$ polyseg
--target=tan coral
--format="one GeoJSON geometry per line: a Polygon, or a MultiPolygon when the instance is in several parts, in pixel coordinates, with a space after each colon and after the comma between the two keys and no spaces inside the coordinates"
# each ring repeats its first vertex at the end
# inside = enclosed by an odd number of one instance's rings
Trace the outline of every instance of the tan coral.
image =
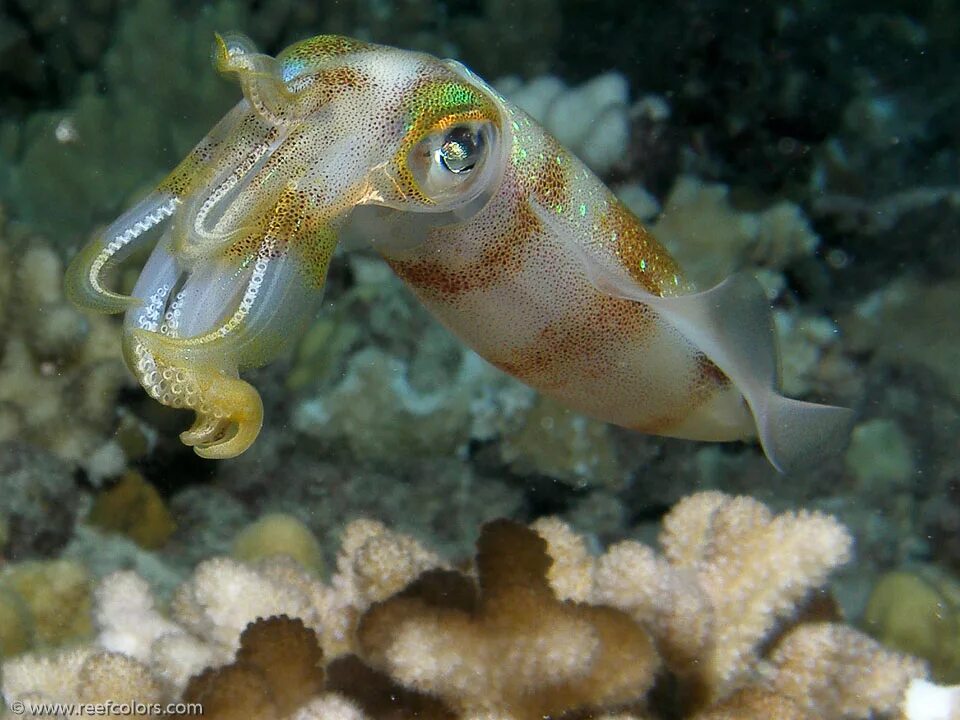
{"type": "Polygon", "coordinates": [[[345,698],[335,694],[327,694],[312,701],[305,705],[292,715],[290,720],[371,720],[357,705],[345,698]]]}
{"type": "MultiPolygon", "coordinates": [[[[310,626],[318,624],[319,614],[315,599],[304,585],[276,580],[254,567],[226,558],[206,560],[197,567],[191,579],[177,590],[172,603],[173,618],[200,638],[232,651],[238,647],[240,634],[247,625],[258,617],[268,617],[284,614],[302,619],[310,626]]],[[[305,572],[297,566],[296,572],[305,572]]],[[[275,563],[285,562],[278,558],[275,563]]]]}
{"type": "Polygon", "coordinates": [[[878,715],[894,716],[911,680],[925,675],[926,669],[922,661],[883,648],[879,643],[851,627],[832,623],[804,623],[792,630],[779,641],[769,660],[777,670],[772,682],[773,689],[780,694],[794,699],[816,717],[840,717],[850,720],[867,720],[878,715]]]}
{"type": "MultiPolygon", "coordinates": [[[[107,440],[117,423],[115,409],[118,390],[131,381],[119,357],[119,324],[105,318],[84,316],[66,302],[61,289],[63,272],[62,260],[42,239],[30,238],[11,263],[12,271],[4,267],[4,279],[0,282],[0,404],[4,435],[23,440],[28,440],[54,452],[66,461],[79,465],[107,440]]],[[[0,216],[0,245],[10,241],[4,235],[3,221],[0,216]]]]}
{"type": "MultiPolygon", "coordinates": [[[[788,617],[810,591],[823,585],[831,571],[849,559],[852,542],[850,535],[835,519],[816,513],[787,513],[773,518],[761,503],[748,498],[731,498],[710,514],[711,522],[696,561],[687,566],[696,571],[701,585],[711,599],[716,630],[714,651],[709,660],[709,680],[719,693],[737,682],[756,661],[758,646],[779,619],[788,617]]],[[[693,502],[681,502],[665,522],[661,542],[668,558],[688,551],[685,524],[688,518],[700,511],[693,502]]],[[[698,517],[692,520],[699,524],[703,520],[698,517]]]]}
{"type": "Polygon", "coordinates": [[[241,635],[235,659],[231,664],[218,668],[212,668],[191,679],[183,695],[183,701],[200,703],[204,708],[204,715],[216,719],[248,717],[281,718],[290,715],[324,690],[323,655],[316,635],[300,621],[283,615],[258,620],[248,625],[241,635]]]}
{"type": "Polygon", "coordinates": [[[236,559],[250,563],[276,555],[286,555],[296,560],[307,570],[319,574],[323,571],[323,560],[320,545],[312,531],[298,518],[286,513],[270,513],[261,517],[241,530],[234,538],[232,554],[236,559]]]}
{"type": "Polygon", "coordinates": [[[26,656],[4,663],[3,696],[8,705],[15,702],[104,703],[108,701],[119,703],[136,701],[142,703],[160,703],[171,699],[167,688],[151,674],[146,666],[127,656],[88,648],[66,650],[52,656],[26,656]]]}
{"type": "Polygon", "coordinates": [[[424,571],[440,566],[444,563],[436,554],[425,549],[413,537],[389,530],[383,523],[371,520],[357,520],[350,523],[345,530],[337,562],[338,574],[334,581],[340,590],[351,596],[354,605],[361,608],[373,602],[384,600],[400,590],[424,571]]]}
{"type": "Polygon", "coordinates": [[[72,560],[59,559],[43,561],[29,561],[7,565],[0,573],[0,606],[3,610],[0,634],[9,646],[4,645],[0,650],[7,655],[33,647],[50,648],[76,641],[88,637],[92,628],[91,617],[90,577],[84,566],[72,560]]]}
{"type": "MultiPolygon", "coordinates": [[[[202,563],[176,595],[171,619],[157,612],[145,584],[131,573],[116,573],[96,594],[99,643],[51,658],[28,656],[4,663],[4,698],[76,702],[81,678],[103,682],[111,678],[166,695],[209,703],[209,717],[281,720],[382,720],[406,716],[430,720],[529,720],[562,716],[606,720],[866,720],[958,720],[947,713],[956,691],[919,683],[927,672],[921,662],[888,650],[847,625],[813,620],[815,604],[805,598],[849,552],[849,536],[834,520],[814,513],[774,513],[757,501],[710,492],[686,498],[664,519],[663,555],[635,541],[618,542],[599,558],[590,555],[586,540],[557,519],[538,520],[534,530],[503,520],[482,529],[474,570],[458,572],[438,566],[440,559],[412,540],[371,521],[354,522],[346,533],[335,579],[326,585],[288,558],[273,557],[250,566],[223,558],[202,563]],[[259,621],[246,630],[248,621],[283,610],[292,619],[259,621]],[[255,654],[241,637],[253,638],[271,627],[255,654]],[[103,652],[104,644],[127,651],[127,656],[103,652]]],[[[109,692],[123,694],[125,685],[114,685],[109,692]]]]}
{"type": "Polygon", "coordinates": [[[772,692],[754,688],[739,691],[708,709],[693,716],[691,720],[819,720],[821,716],[810,714],[787,697],[772,692]]]}
{"type": "Polygon", "coordinates": [[[658,662],[647,634],[624,614],[613,609],[558,601],[546,580],[551,563],[544,540],[526,528],[504,520],[485,524],[477,548],[478,589],[462,574],[433,572],[400,594],[372,608],[362,619],[357,635],[362,656],[407,686],[437,696],[463,713],[498,713],[516,718],[540,718],[580,707],[618,705],[641,698],[651,685],[658,662]]]}
{"type": "Polygon", "coordinates": [[[565,523],[554,517],[543,517],[533,523],[529,526],[546,541],[548,553],[553,560],[548,571],[547,578],[558,599],[582,602],[589,600],[592,590],[595,559],[588,550],[584,537],[576,533],[565,523]]]}
{"type": "Polygon", "coordinates": [[[638,542],[626,541],[614,545],[597,561],[593,601],[608,604],[628,611],[635,619],[651,629],[661,655],[668,667],[679,676],[697,675],[701,658],[707,656],[713,647],[714,617],[709,598],[692,571],[676,568],[650,548],[638,542]]]}
{"type": "Polygon", "coordinates": [[[386,599],[399,591],[424,571],[445,565],[440,557],[422,546],[413,537],[390,530],[382,523],[374,520],[359,519],[350,523],[344,530],[337,559],[337,571],[331,580],[333,591],[328,597],[329,602],[324,611],[324,621],[322,625],[323,645],[328,655],[332,657],[352,650],[352,628],[360,614],[374,602],[386,599]]]}

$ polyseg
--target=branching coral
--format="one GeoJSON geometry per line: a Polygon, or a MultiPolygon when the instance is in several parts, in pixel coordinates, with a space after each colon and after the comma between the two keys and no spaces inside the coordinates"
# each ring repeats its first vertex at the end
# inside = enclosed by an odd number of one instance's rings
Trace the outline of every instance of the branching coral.
{"type": "Polygon", "coordinates": [[[558,715],[570,709],[595,706],[616,706],[641,699],[652,684],[659,661],[648,634],[625,614],[611,608],[558,601],[546,576],[551,563],[544,541],[534,531],[504,520],[485,525],[477,547],[477,587],[457,573],[428,573],[403,592],[374,607],[362,618],[358,633],[359,653],[404,685],[438,697],[466,715],[488,712],[530,719],[558,715]]]}
{"type": "Polygon", "coordinates": [[[940,716],[904,705],[908,683],[926,677],[923,663],[892,651],[834,619],[814,601],[829,572],[850,555],[850,536],[829,516],[804,512],[776,515],[756,500],[709,492],[685,498],[664,520],[661,554],[635,541],[620,542],[598,557],[589,552],[586,540],[557,519],[541,519],[530,528],[508,521],[489,522],[481,531],[475,563],[455,572],[409,537],[392,533],[375,521],[355,521],[346,531],[334,578],[326,585],[288,559],[273,557],[249,565],[226,559],[207,560],[175,595],[169,619],[155,608],[146,584],[131,572],[108,577],[97,593],[97,645],[49,659],[28,656],[5,663],[4,698],[75,698],[83,665],[113,663],[120,689],[143,684],[144,692],[203,702],[211,717],[371,720],[416,717],[438,720],[517,720],[559,716],[599,720],[770,720],[930,720],[940,716]]]}

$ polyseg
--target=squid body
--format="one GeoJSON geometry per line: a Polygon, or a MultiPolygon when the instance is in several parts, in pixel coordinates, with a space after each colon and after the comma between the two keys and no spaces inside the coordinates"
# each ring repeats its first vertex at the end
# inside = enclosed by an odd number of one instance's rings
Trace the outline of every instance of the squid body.
{"type": "Polygon", "coordinates": [[[220,71],[238,78],[244,97],[151,194],[108,227],[73,260],[66,282],[69,295],[79,306],[124,315],[123,353],[145,391],[164,405],[194,410],[197,419],[180,438],[206,458],[230,458],[250,447],[264,420],[260,395],[238,372],[267,362],[314,317],[335,245],[346,234],[363,236],[442,323],[493,365],[584,414],[647,433],[720,442],[757,436],[771,462],[782,471],[836,448],[847,434],[849,411],[786,399],[777,393],[779,367],[770,310],[759,285],[750,276],[735,276],[713,289],[698,293],[663,247],[585,166],[520,110],[456,61],[325,34],[299,42],[275,58],[258,53],[244,36],[216,37],[215,62],[220,71]],[[113,292],[103,284],[106,269],[148,242],[154,247],[130,296],[113,292]]]}

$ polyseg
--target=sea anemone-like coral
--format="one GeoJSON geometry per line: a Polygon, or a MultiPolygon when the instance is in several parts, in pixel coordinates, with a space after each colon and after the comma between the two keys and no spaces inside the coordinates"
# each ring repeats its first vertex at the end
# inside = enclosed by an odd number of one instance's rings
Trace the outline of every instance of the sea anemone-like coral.
{"type": "Polygon", "coordinates": [[[666,516],[661,536],[662,554],[633,540],[619,543],[597,557],[582,537],[553,517],[528,527],[501,519],[482,528],[474,562],[454,570],[416,542],[373,521],[359,520],[348,526],[333,578],[326,584],[287,558],[275,556],[250,565],[224,558],[205,561],[175,595],[169,618],[156,608],[146,583],[128,571],[105,579],[96,596],[97,643],[51,658],[28,655],[4,663],[3,692],[6,700],[53,697],[64,703],[83,697],[78,682],[87,664],[113,667],[118,689],[144,686],[144,692],[201,703],[212,717],[376,720],[415,717],[443,720],[514,720],[566,716],[599,720],[770,720],[933,720],[933,713],[908,709],[908,686],[918,693],[927,670],[921,661],[889,650],[837,619],[821,589],[830,571],[849,557],[851,540],[845,529],[829,516],[806,512],[775,514],[755,500],[709,492],[687,497],[666,516]]]}

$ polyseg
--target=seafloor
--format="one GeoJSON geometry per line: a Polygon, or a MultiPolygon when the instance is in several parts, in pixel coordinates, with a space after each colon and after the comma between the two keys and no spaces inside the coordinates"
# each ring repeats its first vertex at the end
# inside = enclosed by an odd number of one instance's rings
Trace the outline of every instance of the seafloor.
{"type": "MultiPolygon", "coordinates": [[[[111,590],[156,597],[159,622],[218,646],[190,668],[226,665],[238,635],[211,639],[185,619],[183,582],[199,594],[198,563],[222,555],[255,566],[274,551],[294,553],[318,587],[328,576],[343,593],[347,523],[364,517],[411,536],[466,573],[481,526],[494,518],[560,518],[594,556],[625,539],[654,543],[664,517],[684,497],[707,490],[754,497],[776,513],[804,510],[832,515],[846,527],[820,570],[812,569],[755,638],[748,672],[711,681],[690,707],[666,701],[662,670],[652,699],[570,693],[570,706],[524,704],[488,677],[470,691],[405,674],[381,637],[355,645],[323,638],[324,653],[349,652],[431,703],[393,711],[360,701],[348,682],[329,685],[371,717],[561,717],[597,717],[617,709],[648,718],[753,716],[696,714],[762,675],[773,688],[774,638],[817,602],[888,647],[920,656],[939,683],[960,682],[960,458],[960,3],[950,0],[913,2],[797,2],[498,0],[317,1],[3,0],[0,7],[0,649],[3,657],[119,647],[111,640],[111,590]],[[264,430],[251,451],[231,461],[203,461],[176,439],[189,418],[155,404],[137,386],[120,359],[119,321],[86,315],[66,303],[62,290],[63,265],[90,237],[160,179],[240,96],[209,64],[213,31],[241,30],[271,55],[302,36],[336,32],[461,59],[543,123],[602,176],[705,287],[744,267],[756,271],[774,305],[786,395],[853,407],[857,418],[848,450],[804,472],[779,476],[754,443],[708,444],[646,436],[575,415],[487,365],[435,322],[380,260],[362,249],[336,256],[321,314],[290,355],[251,374],[267,405],[264,430]],[[133,570],[150,585],[124,590],[116,570],[133,570]]],[[[31,691],[22,662],[11,660],[1,681],[7,702],[23,693],[68,702],[86,697],[54,681],[56,661],[30,666],[38,684],[31,691]]],[[[439,562],[408,538],[393,562],[408,569],[353,606],[355,616],[439,562]]],[[[791,562],[774,556],[775,533],[747,542],[743,530],[728,553],[770,579],[791,562]]],[[[520,526],[487,525],[487,553],[534,553],[520,526]]],[[[789,717],[900,717],[896,701],[863,709],[821,705],[789,717]]],[[[554,590],[557,598],[616,605],[597,578],[592,593],[554,590]]],[[[276,701],[271,711],[215,717],[293,717],[297,706],[276,701]]],[[[164,676],[155,697],[174,697],[190,674],[164,676]]],[[[219,580],[227,593],[280,591],[231,578],[219,580]]],[[[316,717],[363,717],[325,699],[316,717]]],[[[163,666],[140,641],[128,654],[153,669],[163,666]]],[[[819,543],[813,528],[813,535],[781,552],[799,554],[819,543]]],[[[455,638],[469,646],[486,632],[474,628],[455,638]]],[[[129,287],[136,275],[135,262],[117,281],[129,287]]],[[[363,626],[390,625],[381,612],[363,626]]],[[[675,686],[685,676],[666,659],[675,686]]]]}

